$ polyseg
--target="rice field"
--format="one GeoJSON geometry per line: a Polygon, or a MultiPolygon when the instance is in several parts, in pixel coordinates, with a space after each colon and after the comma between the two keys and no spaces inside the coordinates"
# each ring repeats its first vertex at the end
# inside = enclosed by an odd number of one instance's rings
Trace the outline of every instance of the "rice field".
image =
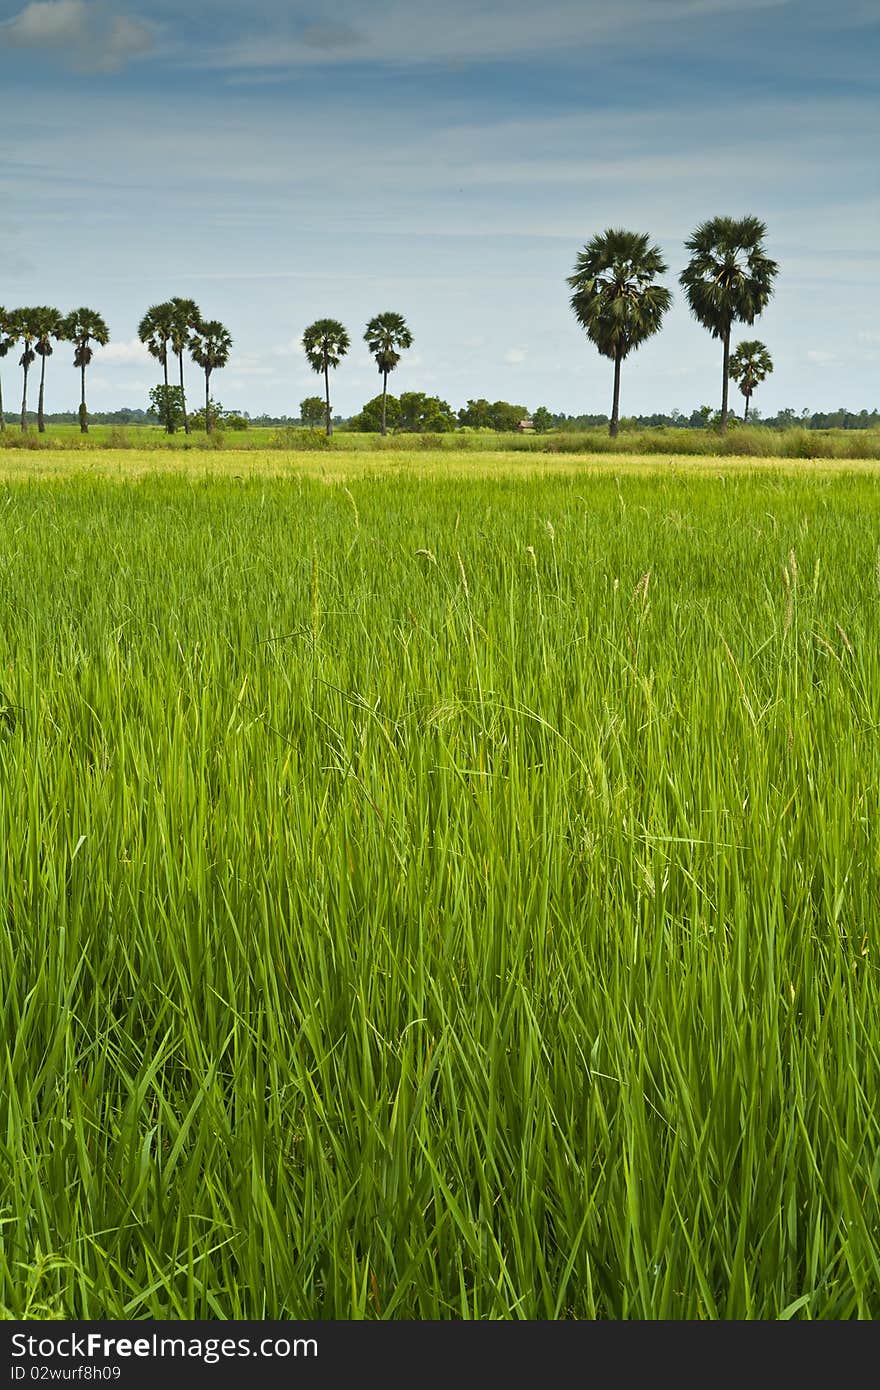
{"type": "Polygon", "coordinates": [[[14,1318],[875,1318],[880,1316],[880,975],[880,497],[875,464],[400,453],[394,459],[265,453],[151,455],[9,451],[0,458],[0,979],[4,1075],[0,1096],[0,1309],[14,1318]]]}

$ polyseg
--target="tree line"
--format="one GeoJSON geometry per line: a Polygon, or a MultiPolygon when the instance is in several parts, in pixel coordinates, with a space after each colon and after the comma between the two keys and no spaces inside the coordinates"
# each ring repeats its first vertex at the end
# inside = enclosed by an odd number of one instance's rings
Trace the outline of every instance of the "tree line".
{"type": "MultiPolygon", "coordinates": [[[[729,421],[728,382],[735,381],[744,397],[747,420],[753,393],[774,367],[766,346],[756,339],[744,340],[731,352],[731,336],[734,323],[752,324],[771,298],[778,266],[765,251],[766,226],[759,218],[716,217],[700,224],[684,244],[691,256],[679,279],[692,314],[722,345],[722,391],[719,424],[723,430],[729,421]]],[[[621,367],[626,357],[659,330],[672,301],[671,291],[659,281],[669,268],[647,234],[611,228],[592,238],[579,253],[569,283],[571,309],[590,340],[614,365],[610,435],[619,432],[621,367]]],[[[163,385],[150,394],[167,431],[173,434],[179,409],[186,434],[192,429],[185,391],[184,358],[187,353],[205,374],[204,429],[212,432],[211,374],[228,363],[233,339],[220,320],[205,320],[193,299],[176,297],[147,309],[137,335],[163,369],[163,385]],[[169,381],[169,358],[177,358],[178,384],[169,381]]],[[[54,308],[42,306],[11,311],[0,308],[0,359],[20,344],[23,375],[21,427],[27,429],[28,372],[38,355],[41,359],[37,428],[45,430],[44,399],[46,364],[56,342],[69,341],[74,345],[73,365],[81,371],[80,429],[87,433],[86,372],[94,347],[110,341],[106,324],[98,312],[83,307],[64,316],[54,308]]],[[[388,395],[388,378],[415,340],[402,314],[386,310],[370,320],[363,335],[382,378],[382,392],[355,419],[383,434],[391,427],[441,430],[456,427],[449,404],[421,393],[405,393],[398,399],[388,395]]],[[[329,372],[336,370],[350,349],[349,333],[339,321],[327,318],[311,323],[303,333],[302,346],[310,367],[324,379],[324,397],[310,397],[302,403],[303,422],[316,423],[319,403],[327,436],[333,433],[329,372]]],[[[458,415],[458,425],[516,429],[516,406],[472,400],[458,415]]],[[[550,412],[543,410],[537,429],[549,428],[550,412]]],[[[5,427],[0,383],[0,429],[5,427]]]]}
{"type": "Polygon", "coordinates": [[[150,354],[163,368],[163,385],[151,395],[167,433],[174,434],[176,426],[176,410],[180,408],[185,434],[191,433],[191,422],[187,408],[184,369],[184,355],[188,352],[193,361],[203,370],[205,379],[205,405],[204,422],[206,433],[211,433],[214,425],[211,408],[210,383],[213,372],[227,366],[233,341],[228,329],[218,320],[206,320],[194,300],[182,297],[174,297],[167,301],[151,306],[144,315],[138,327],[138,337],[150,354]],[[169,359],[172,355],[178,359],[179,386],[171,388],[168,372],[169,359]]]}
{"type": "MultiPolygon", "coordinates": [[[[27,404],[29,371],[38,356],[41,360],[37,418],[39,432],[45,431],[45,414],[44,410],[46,366],[57,342],[68,342],[74,346],[73,366],[81,372],[81,400],[79,419],[82,432],[88,432],[88,418],[86,404],[86,369],[93,357],[93,344],[104,345],[110,340],[107,325],[99,313],[85,306],[64,315],[56,308],[49,306],[34,306],[9,311],[0,306],[0,359],[4,359],[15,346],[21,346],[22,352],[19,361],[23,374],[21,413],[21,430],[27,430],[28,410],[27,404]]],[[[0,381],[0,432],[6,427],[2,393],[2,381],[0,381]]]]}
{"type": "MultiPolygon", "coordinates": [[[[692,314],[723,346],[720,428],[726,428],[728,419],[728,381],[734,378],[745,398],[745,419],[753,392],[772,370],[772,360],[764,344],[756,340],[743,341],[731,356],[731,335],[734,322],[753,323],[770,299],[779,265],[767,256],[764,244],[766,225],[753,215],[735,219],[721,215],[700,224],[684,244],[691,256],[679,279],[692,314]]],[[[620,229],[608,229],[584,245],[568,283],[572,290],[570,305],[579,323],[599,351],[614,362],[612,409],[609,429],[612,437],[618,434],[621,366],[628,355],[659,330],[673,295],[658,279],[669,270],[657,245],[652,245],[648,235],[620,229]]]]}

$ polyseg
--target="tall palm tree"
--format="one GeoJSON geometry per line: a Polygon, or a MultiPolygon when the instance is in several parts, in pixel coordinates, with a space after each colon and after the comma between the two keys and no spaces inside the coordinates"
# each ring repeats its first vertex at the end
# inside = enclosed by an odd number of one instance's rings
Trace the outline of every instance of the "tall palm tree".
{"type": "Polygon", "coordinates": [[[29,370],[35,359],[34,342],[38,335],[38,327],[35,317],[39,310],[32,308],[24,308],[14,311],[9,320],[9,329],[12,342],[22,344],[23,350],[19,363],[23,370],[23,382],[21,416],[21,432],[27,432],[27,395],[29,370]]]}
{"type": "MultiPolygon", "coordinates": [[[[11,315],[4,307],[0,306],[0,360],[6,357],[9,351],[14,344],[15,339],[10,336],[11,327],[10,322],[11,315]]],[[[0,432],[5,432],[6,425],[2,393],[2,380],[0,380],[0,432]]]]}
{"type": "Polygon", "coordinates": [[[577,319],[599,351],[614,362],[613,402],[609,432],[614,438],[619,432],[619,405],[621,364],[631,351],[660,329],[662,319],[673,300],[670,291],[655,280],[668,270],[657,245],[652,246],[648,235],[619,229],[608,229],[591,240],[578,255],[574,273],[566,282],[573,288],[570,303],[577,319]]]}
{"type": "Polygon", "coordinates": [[[190,430],[185,397],[183,355],[190,345],[190,335],[197,327],[201,318],[198,307],[193,300],[174,296],[169,302],[172,310],[172,320],[171,347],[178,359],[179,367],[179,381],[185,433],[189,434],[190,430]]]}
{"type": "Polygon", "coordinates": [[[39,433],[45,432],[44,402],[46,361],[53,352],[52,340],[59,341],[64,337],[63,319],[59,310],[48,306],[40,306],[33,310],[33,322],[37,335],[34,342],[34,351],[41,359],[41,368],[37,415],[39,433]]]}
{"type": "Polygon", "coordinates": [[[766,224],[752,215],[737,219],[719,216],[700,224],[685,244],[692,257],[679,278],[694,317],[723,343],[723,378],[721,416],[721,429],[726,427],[728,416],[728,388],[731,328],[735,320],[751,324],[766,306],[773,292],[773,281],[778,271],[778,264],[767,256],[764,247],[766,224]]]}
{"type": "Polygon", "coordinates": [[[303,334],[302,345],[310,365],[315,372],[323,373],[325,382],[325,410],[326,432],[328,438],[332,433],[332,425],[329,386],[329,369],[337,367],[350,346],[350,341],[347,331],[339,322],[331,319],[321,319],[309,326],[303,334]]]}
{"type": "Polygon", "coordinates": [[[225,326],[219,321],[205,321],[198,324],[190,340],[190,350],[193,360],[205,371],[205,417],[206,433],[212,433],[212,424],[210,412],[210,378],[213,371],[227,366],[232,344],[232,338],[225,326]]]}
{"type": "Polygon", "coordinates": [[[382,436],[386,436],[386,404],[388,375],[396,367],[400,360],[401,351],[410,348],[413,342],[413,336],[402,315],[389,311],[377,315],[371,319],[366,328],[364,338],[383,378],[381,429],[382,436]]]}
{"type": "Polygon", "coordinates": [[[79,409],[79,420],[81,433],[88,434],[88,415],[86,401],[86,369],[92,360],[93,354],[92,343],[104,347],[109,341],[109,332],[105,321],[99,313],[87,307],[81,307],[70,312],[63,321],[63,332],[64,338],[74,344],[74,355],[73,364],[81,373],[81,401],[79,409]]]}
{"type": "Polygon", "coordinates": [[[169,302],[151,306],[143,317],[138,328],[139,339],[147,348],[150,354],[161,363],[163,369],[166,407],[165,429],[168,434],[173,434],[174,430],[171,414],[168,389],[168,351],[174,328],[174,312],[169,302]]]}
{"type": "Polygon", "coordinates": [[[740,342],[730,357],[729,370],[729,377],[736,382],[745,399],[744,422],[748,420],[750,400],[755,389],[773,370],[773,362],[767,347],[758,340],[747,340],[740,342]]]}

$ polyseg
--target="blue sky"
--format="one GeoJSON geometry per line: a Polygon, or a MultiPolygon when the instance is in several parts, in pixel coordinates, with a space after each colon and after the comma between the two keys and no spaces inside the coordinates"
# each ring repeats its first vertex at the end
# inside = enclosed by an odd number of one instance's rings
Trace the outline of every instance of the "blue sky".
{"type": "MultiPolygon", "coordinates": [[[[662,332],[624,364],[622,410],[630,414],[718,403],[720,348],[689,316],[677,283],[689,231],[710,215],[756,213],[768,224],[768,250],[781,264],[776,296],[755,327],[734,333],[766,341],[777,368],[754,402],[762,411],[876,407],[880,364],[880,105],[880,6],[869,0],[546,0],[449,0],[441,9],[418,0],[328,3],[138,0],[0,0],[0,198],[0,302],[95,306],[106,315],[114,341],[94,359],[89,400],[95,409],[145,404],[157,373],[136,342],[136,324],[149,303],[177,294],[196,298],[206,316],[224,319],[236,340],[231,366],[216,378],[216,395],[228,406],[296,415],[300,399],[321,389],[298,347],[303,327],[316,317],[335,316],[348,326],[354,345],[334,380],[334,408],[348,414],[376,392],[380,381],[361,340],[365,320],[384,308],[405,313],[417,340],[393,377],[392,389],[436,392],[457,406],[478,395],[574,413],[610,409],[611,369],[574,324],[565,280],[584,241],[610,225],[650,232],[665,251],[675,302],[662,332]]],[[[62,348],[50,366],[48,409],[75,406],[78,381],[62,348]]]]}

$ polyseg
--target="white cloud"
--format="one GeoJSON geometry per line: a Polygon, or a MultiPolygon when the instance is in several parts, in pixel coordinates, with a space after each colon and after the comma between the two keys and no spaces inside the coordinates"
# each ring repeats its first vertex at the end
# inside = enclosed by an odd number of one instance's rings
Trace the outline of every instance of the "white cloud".
{"type": "Polygon", "coordinates": [[[284,358],[288,358],[301,356],[303,351],[301,337],[295,337],[276,345],[272,349],[272,353],[275,357],[284,358]]]}
{"type": "Polygon", "coordinates": [[[526,350],[520,347],[511,347],[504,355],[504,362],[509,365],[520,365],[526,360],[526,350]]]}
{"type": "Polygon", "coordinates": [[[22,11],[0,24],[0,41],[13,48],[61,51],[74,68],[85,71],[116,72],[127,62],[148,53],[153,45],[153,29],[138,17],[117,13],[101,0],[33,0],[22,11]]]}
{"type": "Polygon", "coordinates": [[[472,0],[447,0],[446,5],[417,8],[408,0],[378,0],[367,10],[354,0],[340,0],[338,18],[291,32],[289,24],[274,32],[235,40],[195,59],[210,66],[258,70],[331,62],[460,63],[465,54],[468,60],[496,61],[574,48],[582,50],[604,40],[623,38],[628,41],[634,31],[651,28],[657,38],[678,21],[687,26],[718,16],[788,6],[794,0],[595,0],[588,6],[565,0],[551,0],[539,7],[511,4],[509,0],[486,0],[475,6],[472,0]]]}
{"type": "Polygon", "coordinates": [[[95,358],[102,364],[133,365],[144,365],[152,359],[143,343],[137,337],[127,341],[110,342],[107,346],[95,348],[95,358]]]}
{"type": "Polygon", "coordinates": [[[824,350],[808,350],[806,353],[806,360],[812,364],[825,364],[836,360],[838,354],[824,350]]]}

